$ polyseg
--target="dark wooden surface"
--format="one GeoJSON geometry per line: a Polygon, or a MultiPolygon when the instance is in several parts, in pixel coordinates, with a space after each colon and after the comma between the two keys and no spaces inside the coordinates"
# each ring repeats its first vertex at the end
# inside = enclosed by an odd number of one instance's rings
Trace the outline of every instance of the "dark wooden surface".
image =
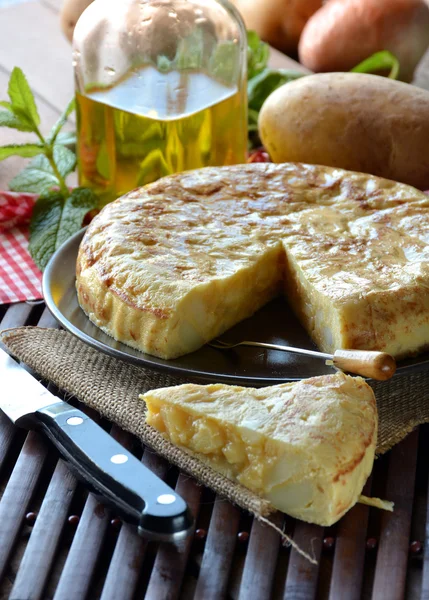
{"type": "MultiPolygon", "coordinates": [[[[265,600],[269,598],[346,600],[356,598],[372,599],[429,598],[429,568],[423,552],[409,552],[410,543],[417,541],[426,546],[429,533],[426,528],[428,473],[429,427],[424,426],[410,435],[390,453],[376,461],[372,478],[364,492],[396,501],[396,511],[392,514],[358,504],[337,525],[327,529],[279,516],[277,523],[303,547],[318,557],[318,566],[312,565],[280,541],[278,534],[182,474],[118,427],[102,421],[101,425],[181,494],[188,502],[196,518],[197,534],[179,547],[150,543],[138,537],[133,528],[120,522],[77,482],[49,442],[36,433],[18,430],[0,415],[0,599],[23,600],[52,599],[58,600],[199,599],[265,600]],[[25,517],[31,511],[37,516],[32,525],[25,517]],[[375,540],[376,549],[367,549],[375,540]]],[[[23,325],[57,326],[43,305],[18,304],[0,307],[0,329],[23,325]]]]}

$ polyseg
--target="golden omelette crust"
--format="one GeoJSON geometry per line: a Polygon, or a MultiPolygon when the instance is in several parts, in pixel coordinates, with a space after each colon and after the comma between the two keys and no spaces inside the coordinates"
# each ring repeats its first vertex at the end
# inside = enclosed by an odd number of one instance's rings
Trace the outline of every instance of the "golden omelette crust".
{"type": "Polygon", "coordinates": [[[192,351],[254,312],[283,290],[296,313],[316,343],[325,351],[346,348],[385,350],[398,357],[416,353],[429,344],[429,198],[412,187],[368,175],[314,165],[286,164],[256,164],[203,169],[170,176],[130,193],[105,207],[89,226],[81,245],[77,263],[77,288],[80,305],[93,322],[116,339],[141,350],[165,358],[173,358],[192,351]]]}
{"type": "Polygon", "coordinates": [[[355,504],[372,469],[377,437],[377,409],[373,392],[363,379],[338,373],[296,382],[256,389],[218,384],[206,385],[185,384],[179,386],[152,390],[141,396],[148,408],[146,422],[156,428],[164,437],[231,479],[244,485],[271,502],[273,506],[295,517],[327,526],[335,522],[355,504]]]}

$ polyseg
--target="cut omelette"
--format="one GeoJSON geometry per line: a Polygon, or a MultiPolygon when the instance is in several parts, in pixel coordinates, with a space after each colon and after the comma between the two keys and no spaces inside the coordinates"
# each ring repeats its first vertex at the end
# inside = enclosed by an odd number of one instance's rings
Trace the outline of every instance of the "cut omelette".
{"type": "Polygon", "coordinates": [[[400,358],[420,352],[429,346],[429,197],[411,187],[364,174],[314,165],[290,164],[252,164],[203,169],[172,175],[130,193],[105,207],[92,221],[82,241],[77,262],[76,281],[79,304],[92,322],[115,339],[147,353],[166,359],[173,359],[195,350],[254,313],[275,297],[284,294],[293,310],[318,347],[331,354],[337,349],[380,350],[400,358]]]}
{"type": "Polygon", "coordinates": [[[152,390],[141,396],[147,406],[146,422],[177,446],[192,454],[224,476],[243,485],[271,503],[277,509],[302,520],[325,526],[333,524],[356,503],[373,466],[377,436],[377,409],[373,391],[362,378],[337,373],[291,383],[257,389],[218,384],[206,385],[186,384],[174,387],[152,390]]]}

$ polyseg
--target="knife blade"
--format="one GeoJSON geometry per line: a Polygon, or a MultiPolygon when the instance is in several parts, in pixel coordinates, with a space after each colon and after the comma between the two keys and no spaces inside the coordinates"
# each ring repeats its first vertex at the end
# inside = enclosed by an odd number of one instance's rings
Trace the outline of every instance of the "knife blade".
{"type": "Polygon", "coordinates": [[[74,473],[93,491],[99,495],[127,521],[135,524],[141,536],[152,540],[176,542],[186,538],[193,530],[193,518],[184,500],[174,491],[83,412],[55,396],[4,351],[0,347],[0,408],[14,424],[20,427],[40,430],[46,434],[66,459],[74,473]]]}

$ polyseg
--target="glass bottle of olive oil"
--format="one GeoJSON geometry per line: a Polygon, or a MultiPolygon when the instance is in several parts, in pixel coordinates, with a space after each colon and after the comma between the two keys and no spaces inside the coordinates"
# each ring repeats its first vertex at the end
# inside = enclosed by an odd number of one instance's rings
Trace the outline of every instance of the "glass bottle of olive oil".
{"type": "Polygon", "coordinates": [[[247,105],[245,79],[246,57],[246,35],[241,19],[229,2],[206,0],[95,0],[82,15],[75,30],[73,43],[76,86],[78,140],[78,163],[80,184],[94,189],[103,205],[134,188],[172,173],[212,165],[226,165],[244,162],[247,148],[247,105]]]}

